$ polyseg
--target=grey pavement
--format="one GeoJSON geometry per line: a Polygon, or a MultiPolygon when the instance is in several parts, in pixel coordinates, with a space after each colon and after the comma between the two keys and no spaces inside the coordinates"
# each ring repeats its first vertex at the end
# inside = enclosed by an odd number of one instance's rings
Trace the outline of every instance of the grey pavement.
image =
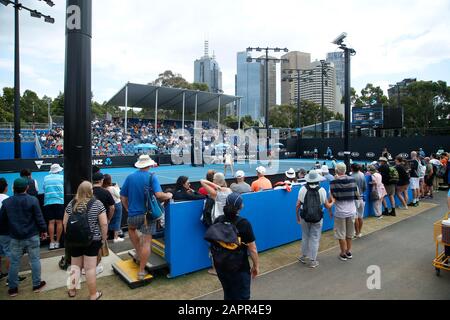
{"type": "MultiPolygon", "coordinates": [[[[447,210],[446,198],[447,192],[440,192],[432,202],[439,203],[439,206],[416,216],[398,223],[354,241],[352,250],[354,258],[345,262],[338,260],[339,248],[334,248],[319,254],[318,259],[321,265],[315,269],[310,269],[300,263],[296,263],[258,277],[252,284],[251,299],[260,300],[343,299],[353,300],[358,299],[380,299],[395,300],[414,299],[435,300],[450,299],[450,272],[441,271],[441,276],[437,278],[432,262],[435,255],[435,244],[433,240],[433,223],[442,218],[447,210]],[[381,274],[381,290],[369,290],[367,286],[368,279],[372,274],[367,273],[368,266],[380,266],[381,274]]],[[[223,299],[223,292],[219,291],[203,297],[201,299],[216,300],[223,299]]]]}

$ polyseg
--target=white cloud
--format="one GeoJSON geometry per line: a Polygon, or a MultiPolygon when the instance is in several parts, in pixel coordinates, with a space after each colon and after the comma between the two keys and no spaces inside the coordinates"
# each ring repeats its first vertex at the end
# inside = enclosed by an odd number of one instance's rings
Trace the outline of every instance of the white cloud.
{"type": "MultiPolygon", "coordinates": [[[[330,43],[338,34],[344,31],[348,33],[347,43],[356,49],[357,54],[352,61],[352,77],[366,83],[384,77],[377,85],[388,83],[393,76],[407,72],[420,79],[420,74],[430,65],[450,59],[450,43],[447,38],[450,33],[450,3],[446,0],[385,1],[351,0],[345,2],[328,0],[309,1],[288,0],[278,3],[267,0],[254,1],[246,0],[217,1],[193,0],[189,1],[177,0],[156,1],[136,0],[125,2],[121,0],[95,0],[93,4],[93,37],[92,46],[93,88],[94,94],[100,101],[107,100],[128,81],[147,83],[155,79],[159,73],[167,69],[180,73],[189,81],[193,81],[193,62],[203,54],[203,41],[209,37],[211,51],[214,50],[223,72],[223,85],[227,93],[234,94],[234,76],[236,72],[236,53],[250,46],[278,46],[311,53],[314,60],[324,58],[327,52],[335,51],[337,47],[330,43]]],[[[64,29],[65,1],[59,0],[53,8],[37,3],[39,10],[56,18],[56,23],[51,25],[30,17],[26,14],[21,14],[21,58],[24,81],[40,94],[54,95],[63,90],[65,43],[64,29]],[[41,83],[36,79],[48,79],[47,83],[41,83]]],[[[4,65],[13,60],[13,11],[11,7],[0,11],[0,21],[5,21],[6,28],[0,29],[0,53],[0,69],[8,71],[10,82],[0,75],[0,86],[11,85],[13,80],[11,66],[4,65]]]]}

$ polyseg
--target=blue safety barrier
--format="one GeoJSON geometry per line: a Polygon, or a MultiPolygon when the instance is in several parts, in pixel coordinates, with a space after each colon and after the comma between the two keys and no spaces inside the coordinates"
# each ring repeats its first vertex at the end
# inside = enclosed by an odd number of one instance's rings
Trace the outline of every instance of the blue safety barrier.
{"type": "MultiPolygon", "coordinates": [[[[209,244],[203,239],[206,229],[200,221],[202,213],[204,201],[173,202],[167,207],[166,216],[165,249],[165,257],[170,269],[170,277],[175,277],[210,267],[211,263],[208,252],[209,244]]],[[[256,244],[259,252],[281,246],[302,239],[301,228],[296,222],[295,209],[300,186],[293,186],[291,193],[284,190],[276,190],[253,193],[243,195],[244,207],[240,214],[251,222],[256,239],[256,244]]],[[[329,217],[328,210],[324,209],[323,231],[333,230],[334,221],[329,217]]],[[[367,200],[365,208],[365,217],[374,215],[373,206],[371,202],[367,200]]],[[[329,192],[329,182],[323,182],[322,186],[329,192]]],[[[369,200],[370,186],[364,197],[369,200]]],[[[371,178],[367,177],[367,182],[371,178]]]]}

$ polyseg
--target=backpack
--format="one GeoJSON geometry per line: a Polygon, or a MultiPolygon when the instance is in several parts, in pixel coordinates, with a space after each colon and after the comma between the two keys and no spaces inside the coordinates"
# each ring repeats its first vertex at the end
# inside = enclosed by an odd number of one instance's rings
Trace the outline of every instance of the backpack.
{"type": "Polygon", "coordinates": [[[440,178],[444,178],[447,170],[446,171],[446,167],[445,167],[441,165],[442,166],[438,166],[436,170],[436,176],[440,178]]]}
{"type": "Polygon", "coordinates": [[[307,190],[304,201],[301,211],[300,215],[303,220],[309,223],[317,223],[321,221],[323,217],[323,212],[322,205],[320,199],[319,188],[312,188],[308,185],[305,186],[307,190]]]}
{"type": "Polygon", "coordinates": [[[85,210],[79,209],[75,212],[73,208],[74,204],[74,201],[72,201],[72,212],[68,220],[66,228],[66,233],[65,237],[70,247],[88,247],[92,243],[93,239],[93,234],[89,224],[88,213],[97,199],[93,198],[87,204],[85,210]]]}
{"type": "Polygon", "coordinates": [[[238,217],[235,223],[229,222],[230,221],[217,222],[210,226],[205,234],[204,239],[210,242],[211,246],[210,248],[213,259],[214,266],[218,270],[226,272],[238,272],[243,266],[244,262],[247,257],[247,252],[245,249],[246,244],[242,243],[236,226],[244,219],[238,217]]]}
{"type": "Polygon", "coordinates": [[[208,227],[212,225],[213,223],[213,214],[215,207],[215,200],[209,197],[207,197],[204,204],[203,213],[201,219],[201,220],[204,225],[208,227]]]}
{"type": "Polygon", "coordinates": [[[391,184],[397,185],[399,181],[399,174],[396,168],[392,166],[389,166],[389,184],[393,185],[391,184]]]}
{"type": "Polygon", "coordinates": [[[28,187],[27,194],[33,196],[37,197],[38,195],[38,191],[37,193],[36,187],[35,180],[31,179],[28,179],[28,187]]]}
{"type": "Polygon", "coordinates": [[[426,166],[423,165],[421,161],[418,161],[418,176],[420,177],[424,177],[426,172],[426,166]]]}

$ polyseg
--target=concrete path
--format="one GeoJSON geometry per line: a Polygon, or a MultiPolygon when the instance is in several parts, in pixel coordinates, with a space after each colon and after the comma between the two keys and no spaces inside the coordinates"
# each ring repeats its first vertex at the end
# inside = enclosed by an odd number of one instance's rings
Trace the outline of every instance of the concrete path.
{"type": "MultiPolygon", "coordinates": [[[[450,272],[442,271],[440,277],[436,276],[432,263],[435,253],[435,244],[433,240],[433,223],[442,218],[447,211],[446,198],[446,192],[440,192],[435,202],[439,202],[441,205],[409,219],[393,225],[354,241],[353,253],[354,259],[346,262],[340,261],[338,257],[338,247],[319,254],[320,267],[314,269],[310,269],[300,263],[296,263],[259,277],[252,283],[252,299],[280,299],[284,300],[301,299],[431,299],[450,299],[450,272]],[[372,274],[367,274],[368,266],[379,266],[381,273],[381,290],[368,290],[367,281],[372,274]]],[[[201,298],[210,300],[223,299],[223,291],[217,291],[201,298]]]]}

